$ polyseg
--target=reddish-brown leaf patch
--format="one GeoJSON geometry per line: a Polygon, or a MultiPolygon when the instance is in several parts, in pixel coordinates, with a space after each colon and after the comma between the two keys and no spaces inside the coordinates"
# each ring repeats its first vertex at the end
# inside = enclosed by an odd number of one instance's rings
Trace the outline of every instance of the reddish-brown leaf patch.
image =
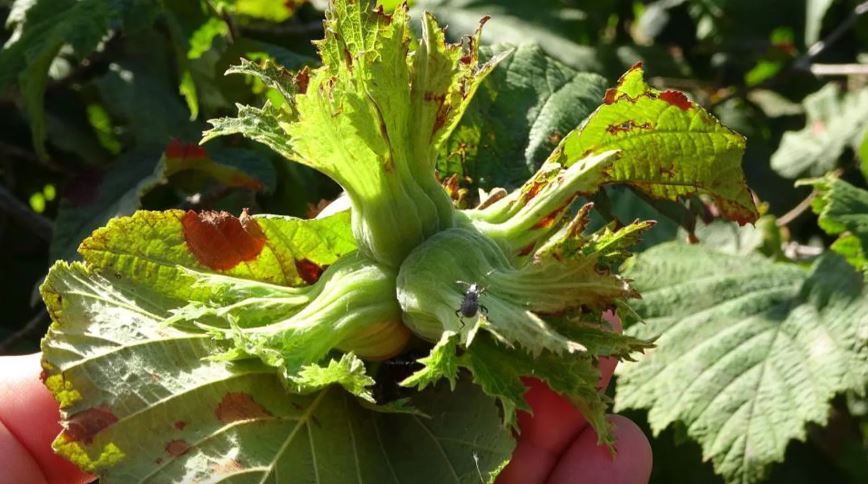
{"type": "Polygon", "coordinates": [[[535,247],[535,243],[531,243],[526,246],[518,250],[517,255],[520,256],[524,256],[528,255],[532,252],[535,247]]]}
{"type": "Polygon", "coordinates": [[[272,414],[256,402],[253,399],[249,394],[242,392],[227,392],[215,409],[215,415],[222,423],[229,423],[241,420],[246,420],[270,417],[272,414]]]}
{"type": "Polygon", "coordinates": [[[182,420],[177,420],[179,421],[174,422],[173,426],[178,430],[182,430],[186,427],[187,423],[186,422],[182,420]]]}
{"type": "Polygon", "coordinates": [[[682,110],[687,111],[692,107],[692,103],[690,101],[682,92],[673,90],[668,90],[661,92],[659,98],[668,103],[677,107],[682,110]]]}
{"type": "Polygon", "coordinates": [[[609,105],[613,104],[617,97],[618,91],[614,88],[608,88],[605,92],[603,99],[604,104],[609,105]]]}
{"type": "Polygon", "coordinates": [[[295,261],[295,267],[300,277],[308,284],[312,284],[318,281],[324,270],[323,267],[305,258],[306,259],[299,259],[295,261]]]}
{"type": "Polygon", "coordinates": [[[207,153],[204,147],[194,143],[186,143],[176,139],[172,139],[169,143],[166,148],[164,153],[167,158],[186,159],[203,159],[207,158],[207,153]]]}
{"type": "Polygon", "coordinates": [[[217,270],[229,270],[244,261],[253,260],[258,256],[265,244],[266,239],[257,222],[251,218],[245,208],[239,219],[226,212],[206,211],[198,213],[192,210],[185,213],[181,220],[184,230],[185,239],[190,250],[200,262],[210,268],[217,270]]]}
{"type": "Polygon", "coordinates": [[[190,446],[185,440],[181,439],[176,439],[168,442],[165,447],[166,452],[172,456],[177,457],[182,455],[189,451],[190,446]]]}
{"type": "Polygon", "coordinates": [[[306,93],[309,84],[310,76],[310,69],[306,66],[296,74],[294,78],[294,83],[298,93],[302,94],[306,93]]]}
{"type": "Polygon", "coordinates": [[[561,216],[565,210],[573,201],[575,197],[569,199],[566,203],[554,210],[548,214],[543,218],[536,223],[533,227],[535,229],[545,229],[549,228],[554,225],[555,222],[560,219],[561,216]]]}
{"type": "Polygon", "coordinates": [[[117,422],[117,418],[107,406],[101,406],[88,409],[77,413],[71,416],[66,424],[66,433],[71,441],[79,441],[89,445],[92,442],[95,435],[117,422]]]}

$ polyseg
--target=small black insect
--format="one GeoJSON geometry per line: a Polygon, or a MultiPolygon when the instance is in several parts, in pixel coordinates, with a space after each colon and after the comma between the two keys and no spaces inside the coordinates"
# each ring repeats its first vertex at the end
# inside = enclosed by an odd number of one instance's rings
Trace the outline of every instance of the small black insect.
{"type": "Polygon", "coordinates": [[[466,286],[466,288],[460,308],[455,311],[455,313],[464,327],[463,317],[471,318],[477,315],[480,310],[485,314],[487,314],[488,310],[485,306],[479,303],[479,296],[485,292],[485,288],[476,283],[469,283],[461,281],[457,281],[457,282],[466,286]]]}

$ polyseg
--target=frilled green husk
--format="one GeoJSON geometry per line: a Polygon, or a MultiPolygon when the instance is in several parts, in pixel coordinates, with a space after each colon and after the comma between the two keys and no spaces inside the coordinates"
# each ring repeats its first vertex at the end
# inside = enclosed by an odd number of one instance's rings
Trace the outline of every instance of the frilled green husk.
{"type": "Polygon", "coordinates": [[[250,304],[210,307],[206,304],[199,304],[176,311],[172,323],[195,321],[195,327],[232,342],[232,348],[218,358],[230,360],[258,357],[268,365],[281,369],[286,377],[292,377],[306,364],[318,362],[334,349],[349,352],[368,359],[378,360],[390,358],[402,351],[409,338],[409,331],[401,322],[400,308],[395,301],[395,272],[358,254],[352,254],[342,258],[326,270],[314,285],[294,289],[296,304],[284,295],[285,289],[276,288],[271,295],[261,294],[250,304]],[[283,311],[284,317],[276,317],[275,307],[283,311]],[[206,323],[203,316],[219,316],[206,323]],[[264,313],[271,319],[264,323],[260,316],[264,313]]]}

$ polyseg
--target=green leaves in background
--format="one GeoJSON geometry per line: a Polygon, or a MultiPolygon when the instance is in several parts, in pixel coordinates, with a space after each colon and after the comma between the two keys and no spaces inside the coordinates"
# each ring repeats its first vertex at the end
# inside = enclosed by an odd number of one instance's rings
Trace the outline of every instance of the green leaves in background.
{"type": "Polygon", "coordinates": [[[501,1],[473,0],[421,0],[413,3],[414,14],[418,15],[422,11],[431,11],[441,24],[449,25],[456,32],[472,31],[481,17],[491,16],[482,39],[487,43],[501,43],[514,44],[535,43],[550,56],[581,71],[603,72],[605,66],[598,58],[597,50],[588,46],[580,45],[570,38],[576,35],[590,35],[593,29],[589,17],[597,11],[599,16],[605,16],[606,2],[591,2],[597,5],[586,5],[584,10],[576,8],[563,8],[557,1],[547,0],[531,3],[519,0],[501,1]]]}
{"type": "MultiPolygon", "coordinates": [[[[595,74],[578,72],[546,55],[540,47],[533,45],[520,45],[483,82],[461,121],[443,147],[438,162],[440,177],[457,174],[469,177],[475,186],[487,189],[498,187],[515,188],[531,176],[565,135],[581,123],[599,104],[606,86],[605,79],[595,74]]],[[[483,56],[490,57],[507,50],[507,46],[497,46],[482,52],[483,56]]]]}
{"type": "Polygon", "coordinates": [[[847,390],[862,394],[868,378],[868,299],[861,276],[835,254],[822,255],[808,270],[792,263],[775,263],[757,255],[728,255],[697,246],[668,243],[653,248],[640,255],[625,274],[633,279],[644,299],[631,304],[646,323],[633,326],[626,333],[643,338],[659,336],[656,350],[638,362],[620,366],[615,409],[648,408],[651,427],[657,434],[673,423],[684,424],[688,435],[701,443],[705,459],[711,459],[717,472],[732,483],[755,483],[767,476],[771,464],[782,460],[789,440],[806,438],[805,424],[827,422],[830,400],[834,395],[847,390]]]}
{"type": "Polygon", "coordinates": [[[868,87],[842,94],[836,83],[829,83],[815,93],[805,98],[804,103],[807,116],[806,126],[801,130],[786,132],[777,150],[771,158],[771,167],[782,176],[789,178],[795,178],[802,175],[820,176],[835,168],[846,147],[851,147],[857,150],[865,135],[868,128],[868,87]]]}
{"type": "Polygon", "coordinates": [[[50,71],[69,73],[70,63],[59,61],[58,55],[66,45],[71,52],[72,63],[77,63],[96,50],[105,39],[110,30],[123,26],[128,33],[148,26],[154,19],[158,10],[158,2],[151,0],[134,0],[119,2],[108,0],[17,0],[12,7],[16,15],[7,20],[7,25],[15,27],[15,31],[0,53],[0,92],[6,91],[13,83],[17,83],[22,92],[27,114],[30,119],[34,147],[39,156],[46,157],[45,144],[46,132],[43,95],[48,83],[50,71]]]}
{"type": "Polygon", "coordinates": [[[95,171],[81,176],[68,187],[66,197],[61,201],[51,245],[51,259],[73,260],[79,243],[110,219],[131,214],[141,207],[142,198],[153,189],[168,182],[169,177],[183,172],[188,175],[188,184],[198,179],[198,185],[210,179],[222,186],[256,192],[265,192],[273,189],[274,177],[273,167],[269,162],[250,152],[240,149],[212,149],[219,161],[210,157],[203,148],[178,141],[172,141],[161,154],[159,149],[136,149],[121,156],[110,169],[103,173],[95,171]]]}
{"type": "Polygon", "coordinates": [[[835,177],[827,176],[826,178],[806,181],[799,183],[813,185],[818,192],[818,196],[812,201],[812,209],[819,217],[819,226],[830,235],[841,235],[829,248],[844,257],[855,267],[863,272],[868,270],[868,259],[866,259],[866,248],[868,248],[868,191],[856,187],[835,177]]]}
{"type": "Polygon", "coordinates": [[[805,42],[805,45],[809,46],[820,40],[820,34],[824,17],[828,9],[834,2],[834,0],[806,0],[805,42]]]}

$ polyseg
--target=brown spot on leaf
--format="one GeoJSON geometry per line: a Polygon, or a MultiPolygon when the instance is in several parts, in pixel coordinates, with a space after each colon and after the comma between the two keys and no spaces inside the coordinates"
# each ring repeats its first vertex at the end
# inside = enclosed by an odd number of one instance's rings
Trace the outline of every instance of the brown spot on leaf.
{"type": "Polygon", "coordinates": [[[344,55],[344,59],[348,70],[352,72],[353,68],[353,60],[351,52],[346,48],[345,47],[343,51],[344,55]]]}
{"type": "Polygon", "coordinates": [[[546,185],[548,180],[541,176],[537,176],[531,183],[527,190],[522,192],[522,199],[525,203],[533,199],[546,185]]]}
{"type": "Polygon", "coordinates": [[[310,70],[306,65],[303,69],[297,72],[293,79],[296,89],[298,93],[302,94],[306,93],[309,84],[310,78],[310,70]]]}
{"type": "Polygon", "coordinates": [[[672,178],[675,176],[675,168],[672,166],[661,165],[658,169],[659,174],[663,177],[672,178]]]}
{"type": "Polygon", "coordinates": [[[616,100],[618,92],[616,88],[608,88],[605,92],[603,99],[604,104],[609,105],[613,104],[616,100]]]}
{"type": "Polygon", "coordinates": [[[175,422],[174,422],[173,426],[178,430],[182,430],[186,427],[187,423],[185,421],[179,420],[175,422]]]}
{"type": "Polygon", "coordinates": [[[182,455],[189,451],[190,446],[185,440],[181,439],[176,439],[168,442],[165,447],[166,452],[174,457],[177,457],[182,455]]]}
{"type": "Polygon", "coordinates": [[[318,281],[324,270],[323,267],[305,258],[306,259],[299,259],[295,261],[295,267],[300,277],[308,284],[312,284],[318,281]]]}
{"type": "Polygon", "coordinates": [[[270,417],[272,414],[256,402],[253,399],[249,394],[242,392],[227,392],[215,409],[215,415],[222,423],[229,423],[242,420],[246,420],[270,417]]]}
{"type": "Polygon", "coordinates": [[[227,212],[205,211],[198,213],[191,210],[185,213],[181,220],[183,226],[185,239],[190,250],[196,257],[198,261],[212,269],[219,270],[229,270],[244,261],[253,260],[258,256],[265,244],[266,239],[257,222],[249,216],[245,208],[240,217],[236,218],[227,212]]]}
{"type": "Polygon", "coordinates": [[[519,256],[526,256],[530,254],[533,250],[535,246],[535,243],[531,243],[526,246],[520,249],[519,250],[517,254],[519,256]]]}
{"type": "Polygon", "coordinates": [[[668,90],[661,92],[659,98],[668,103],[675,106],[684,111],[688,110],[693,106],[689,100],[682,92],[673,90],[668,90]]]}
{"type": "Polygon", "coordinates": [[[542,219],[537,222],[533,227],[535,229],[546,229],[551,227],[561,216],[565,210],[573,201],[576,197],[572,197],[568,199],[566,203],[559,207],[554,210],[548,214],[542,219]]]}
{"type": "Polygon", "coordinates": [[[161,457],[154,460],[155,464],[160,465],[163,461],[163,459],[161,457]]]}
{"type": "Polygon", "coordinates": [[[594,206],[594,203],[588,202],[583,205],[569,226],[569,237],[579,237],[590,221],[590,213],[594,206]]]}
{"type": "Polygon", "coordinates": [[[72,441],[79,441],[89,445],[92,442],[95,435],[117,422],[117,418],[107,406],[101,406],[88,409],[77,413],[71,416],[66,424],[66,433],[72,441]]]}
{"type": "Polygon", "coordinates": [[[652,129],[653,127],[651,123],[647,122],[640,124],[637,123],[633,120],[628,120],[621,123],[616,123],[610,124],[607,128],[607,132],[612,135],[623,132],[628,132],[634,129],[652,129]]]}

